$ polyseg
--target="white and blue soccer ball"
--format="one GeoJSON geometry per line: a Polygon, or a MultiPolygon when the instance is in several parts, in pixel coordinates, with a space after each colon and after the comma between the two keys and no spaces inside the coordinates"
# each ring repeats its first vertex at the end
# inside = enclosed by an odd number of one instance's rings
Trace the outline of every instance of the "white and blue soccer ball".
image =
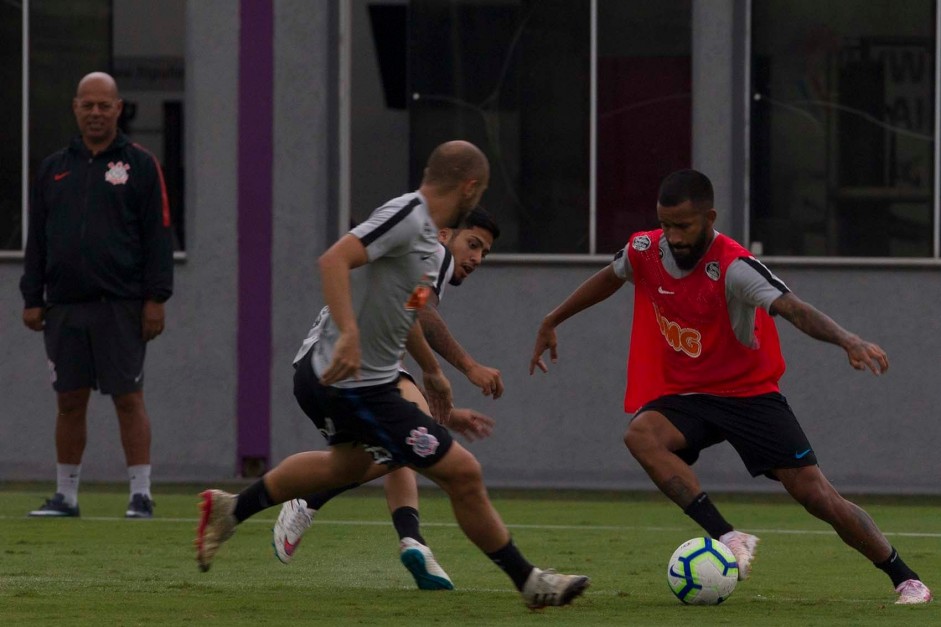
{"type": "Polygon", "coordinates": [[[685,542],[678,547],[670,559],[667,572],[667,578],[670,589],[683,604],[702,605],[717,605],[729,597],[735,589],[738,579],[738,566],[735,557],[727,546],[716,540],[705,537],[696,537],[685,542]]]}

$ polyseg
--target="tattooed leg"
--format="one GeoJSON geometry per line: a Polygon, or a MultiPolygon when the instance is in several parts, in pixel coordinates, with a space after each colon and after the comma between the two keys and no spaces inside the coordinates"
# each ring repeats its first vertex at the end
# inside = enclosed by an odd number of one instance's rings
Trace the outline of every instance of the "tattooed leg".
{"type": "Polygon", "coordinates": [[[633,419],[624,438],[625,444],[659,489],[684,510],[702,491],[698,480],[690,466],[673,452],[685,448],[686,442],[683,436],[666,417],[656,411],[647,411],[633,419]]]}
{"type": "Polygon", "coordinates": [[[790,494],[814,516],[830,524],[845,543],[860,552],[871,561],[878,562],[888,559],[892,551],[891,545],[868,513],[858,506],[842,497],[824,476],[817,465],[802,468],[780,469],[774,472],[790,494]]]}

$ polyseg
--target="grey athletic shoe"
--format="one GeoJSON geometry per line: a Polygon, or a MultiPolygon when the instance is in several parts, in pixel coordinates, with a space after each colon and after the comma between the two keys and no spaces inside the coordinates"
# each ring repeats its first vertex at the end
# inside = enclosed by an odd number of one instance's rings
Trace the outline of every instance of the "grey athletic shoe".
{"type": "Polygon", "coordinates": [[[30,511],[28,517],[80,517],[80,510],[77,504],[73,506],[66,503],[64,496],[60,493],[55,493],[53,497],[46,500],[40,508],[30,511]]]}
{"type": "Polygon", "coordinates": [[[204,572],[208,571],[215,555],[221,545],[234,534],[237,523],[234,512],[237,496],[215,489],[201,492],[202,501],[200,505],[201,515],[196,538],[194,542],[197,550],[197,560],[200,570],[204,572]]]}
{"type": "Polygon", "coordinates": [[[560,606],[567,605],[584,592],[590,584],[590,579],[584,576],[560,574],[551,569],[543,570],[534,567],[521,592],[526,605],[531,609],[539,609],[549,606],[560,606]]]}
{"type": "Polygon", "coordinates": [[[136,492],[132,497],[126,510],[125,517],[131,519],[149,519],[153,517],[153,510],[155,503],[150,497],[136,492]]]}
{"type": "Polygon", "coordinates": [[[420,590],[452,590],[454,586],[450,578],[437,562],[430,548],[409,537],[400,540],[400,560],[412,575],[420,590]]]}

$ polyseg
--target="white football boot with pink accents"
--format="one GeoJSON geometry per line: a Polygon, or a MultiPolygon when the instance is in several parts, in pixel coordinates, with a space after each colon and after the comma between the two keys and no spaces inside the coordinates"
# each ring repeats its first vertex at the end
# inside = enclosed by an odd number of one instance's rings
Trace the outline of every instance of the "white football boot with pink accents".
{"type": "Polygon", "coordinates": [[[932,594],[929,588],[919,580],[915,579],[910,579],[901,583],[896,589],[899,596],[895,604],[928,604],[932,599],[932,594]]]}
{"type": "Polygon", "coordinates": [[[736,558],[738,565],[738,580],[744,580],[749,576],[752,562],[755,554],[759,538],[753,535],[738,531],[733,530],[722,535],[718,540],[727,546],[736,558]]]}

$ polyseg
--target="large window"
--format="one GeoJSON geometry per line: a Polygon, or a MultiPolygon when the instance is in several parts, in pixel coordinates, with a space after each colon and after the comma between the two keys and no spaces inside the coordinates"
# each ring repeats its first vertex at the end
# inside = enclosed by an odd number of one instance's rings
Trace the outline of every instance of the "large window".
{"type": "Polygon", "coordinates": [[[610,1],[598,3],[597,32],[597,199],[596,204],[597,252],[609,253],[621,249],[631,233],[658,227],[655,209],[659,184],[664,177],[675,170],[690,167],[692,130],[691,41],[691,0],[662,0],[655,2],[628,2],[610,1]]]}
{"type": "Polygon", "coordinates": [[[807,0],[764,0],[752,2],[751,214],[750,241],[754,251],[773,256],[859,257],[937,257],[938,227],[935,207],[936,9],[934,0],[872,0],[848,4],[807,0]]]}
{"type": "Polygon", "coordinates": [[[494,209],[501,223],[500,252],[540,254],[594,254],[615,252],[634,230],[655,226],[656,189],[662,176],[690,163],[690,1],[624,2],[617,0],[541,0],[473,1],[413,0],[409,6],[408,87],[410,98],[410,178],[413,186],[418,184],[427,154],[440,142],[459,137],[473,141],[487,153],[492,165],[491,185],[483,204],[494,209]]]}
{"type": "Polygon", "coordinates": [[[4,94],[0,101],[0,149],[0,251],[21,248],[22,203],[23,101],[23,36],[23,8],[19,3],[0,2],[0,61],[0,84],[4,85],[4,94]]]}
{"type": "Polygon", "coordinates": [[[152,151],[163,164],[176,233],[176,249],[184,248],[182,130],[184,0],[165,0],[159,3],[142,0],[25,0],[21,2],[0,2],[0,70],[5,88],[0,117],[3,141],[0,150],[0,252],[20,255],[24,246],[24,217],[28,194],[22,191],[31,184],[31,175],[45,157],[67,144],[77,131],[70,104],[78,82],[88,71],[109,70],[116,78],[126,107],[119,124],[129,137],[152,151]],[[23,98],[24,75],[28,82],[27,98],[23,98]],[[24,40],[27,44],[26,59],[23,54],[24,40]]]}

